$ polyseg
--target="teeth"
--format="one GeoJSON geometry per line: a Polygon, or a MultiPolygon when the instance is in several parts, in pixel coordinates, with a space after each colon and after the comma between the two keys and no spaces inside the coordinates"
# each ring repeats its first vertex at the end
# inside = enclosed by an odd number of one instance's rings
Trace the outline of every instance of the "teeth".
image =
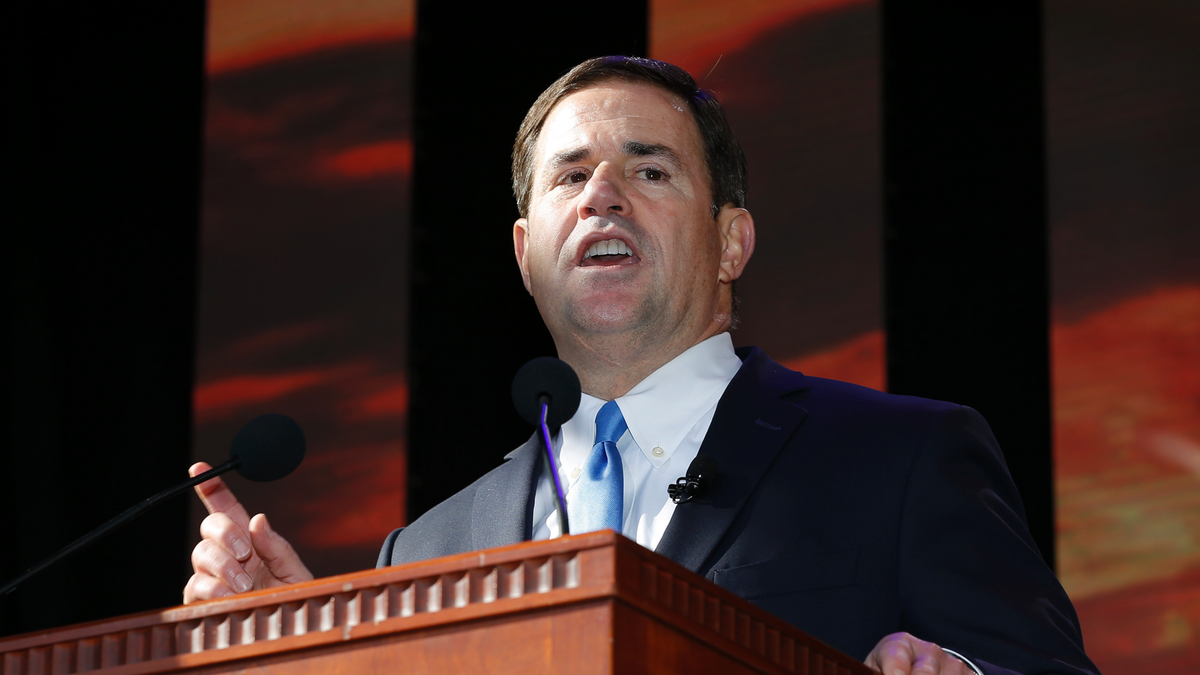
{"type": "Polygon", "coordinates": [[[607,255],[632,255],[632,252],[624,242],[618,239],[611,239],[593,243],[587,250],[584,257],[586,259],[594,256],[607,255]]]}

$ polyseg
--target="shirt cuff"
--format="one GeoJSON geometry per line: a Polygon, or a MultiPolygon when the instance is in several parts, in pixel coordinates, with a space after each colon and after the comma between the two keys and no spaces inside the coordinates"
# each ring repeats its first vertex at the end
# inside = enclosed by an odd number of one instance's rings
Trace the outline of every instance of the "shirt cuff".
{"type": "Polygon", "coordinates": [[[964,663],[977,675],[986,675],[974,663],[962,655],[952,650],[942,647],[941,649],[946,653],[956,658],[964,663]]]}

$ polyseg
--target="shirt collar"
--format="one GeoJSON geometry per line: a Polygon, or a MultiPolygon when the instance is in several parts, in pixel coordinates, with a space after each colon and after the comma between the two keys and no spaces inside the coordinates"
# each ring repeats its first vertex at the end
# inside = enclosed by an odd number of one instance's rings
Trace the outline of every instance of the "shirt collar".
{"type": "MultiPolygon", "coordinates": [[[[703,415],[715,405],[743,363],[735,354],[730,333],[720,333],[690,348],[648,376],[625,395],[616,399],[629,428],[626,438],[630,436],[650,463],[657,468],[668,460],[686,435],[703,415]],[[661,454],[655,455],[654,448],[661,448],[661,454]]],[[[605,401],[585,393],[576,414],[562,426],[559,448],[573,448],[585,455],[592,447],[595,431],[595,417],[605,401]]],[[[581,458],[560,456],[561,463],[582,462],[581,458]]],[[[618,442],[618,448],[627,444],[618,442]]]]}
{"type": "Polygon", "coordinates": [[[731,336],[727,333],[720,333],[690,348],[654,372],[617,400],[634,440],[650,462],[656,467],[667,461],[685,436],[703,415],[715,405],[742,364],[734,351],[731,336]],[[661,452],[656,454],[654,448],[660,448],[661,452]]]}

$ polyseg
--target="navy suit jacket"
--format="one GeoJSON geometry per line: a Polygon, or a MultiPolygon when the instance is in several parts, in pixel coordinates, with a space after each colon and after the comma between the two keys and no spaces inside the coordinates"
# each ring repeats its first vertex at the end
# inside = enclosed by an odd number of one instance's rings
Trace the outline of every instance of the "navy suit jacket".
{"type": "MultiPolygon", "coordinates": [[[[802,375],[774,363],[757,347],[737,350],[744,364],[723,394],[700,452],[715,457],[720,472],[708,499],[678,506],[656,551],[849,654],[863,659],[883,636],[902,630],[962,653],[990,674],[1099,673],[1085,654],[1075,609],[1029,535],[1021,501],[989,426],[975,410],[947,403],[890,395],[855,385],[802,375]]],[[[505,463],[386,539],[379,559],[380,567],[520,542],[531,538],[533,494],[543,466],[536,437],[508,455],[505,463]]]]}

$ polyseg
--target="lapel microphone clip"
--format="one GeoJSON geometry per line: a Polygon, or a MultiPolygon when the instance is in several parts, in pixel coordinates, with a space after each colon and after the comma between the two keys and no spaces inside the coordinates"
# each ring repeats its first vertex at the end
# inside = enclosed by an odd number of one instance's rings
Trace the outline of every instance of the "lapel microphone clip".
{"type": "Polygon", "coordinates": [[[677,479],[676,483],[668,486],[668,493],[672,501],[677,505],[686,503],[706,495],[710,490],[713,480],[717,473],[717,467],[716,460],[709,455],[701,454],[692,461],[685,476],[677,479]]]}

